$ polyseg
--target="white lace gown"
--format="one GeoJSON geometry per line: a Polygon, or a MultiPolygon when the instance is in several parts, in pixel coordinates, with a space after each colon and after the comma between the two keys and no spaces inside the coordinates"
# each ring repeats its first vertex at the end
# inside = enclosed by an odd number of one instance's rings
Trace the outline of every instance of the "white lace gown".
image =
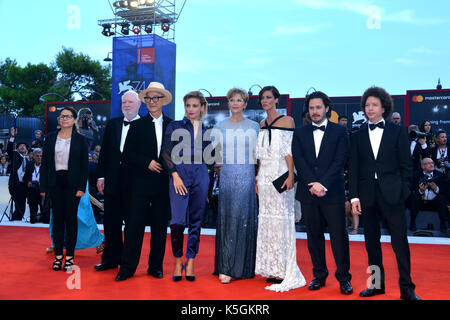
{"type": "Polygon", "coordinates": [[[297,264],[296,253],[295,212],[295,193],[294,189],[279,194],[271,182],[289,170],[285,160],[286,155],[291,155],[291,146],[293,131],[271,128],[271,141],[269,145],[269,130],[265,129],[260,130],[256,150],[257,159],[261,161],[257,178],[259,198],[259,208],[257,242],[255,273],[265,277],[274,276],[284,279],[281,284],[275,284],[265,287],[269,290],[282,292],[301,287],[307,284],[297,264]]]}

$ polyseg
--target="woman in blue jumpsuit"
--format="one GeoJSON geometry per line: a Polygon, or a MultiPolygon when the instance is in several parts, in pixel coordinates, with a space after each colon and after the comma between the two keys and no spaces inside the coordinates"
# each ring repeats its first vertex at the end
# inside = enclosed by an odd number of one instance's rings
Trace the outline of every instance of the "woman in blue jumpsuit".
{"type": "Polygon", "coordinates": [[[173,276],[173,281],[181,281],[183,268],[186,272],[186,280],[195,281],[194,268],[194,259],[198,253],[200,237],[200,231],[207,200],[209,181],[208,170],[203,158],[203,151],[210,141],[204,141],[202,123],[207,111],[207,102],[201,92],[194,91],[187,94],[183,99],[186,113],[183,120],[171,122],[167,128],[163,140],[162,153],[165,166],[170,175],[169,192],[172,214],[170,223],[172,251],[175,258],[175,266],[173,276]],[[187,260],[185,266],[182,261],[184,233],[186,226],[188,230],[186,256],[187,260]]]}

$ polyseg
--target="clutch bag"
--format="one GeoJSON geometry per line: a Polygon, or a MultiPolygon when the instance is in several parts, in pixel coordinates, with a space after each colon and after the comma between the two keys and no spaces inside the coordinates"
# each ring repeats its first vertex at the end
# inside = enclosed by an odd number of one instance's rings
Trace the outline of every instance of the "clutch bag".
{"type": "MultiPolygon", "coordinates": [[[[286,191],[286,187],[282,188],[281,188],[285,181],[288,177],[289,175],[289,171],[288,171],[276,179],[272,181],[273,184],[276,189],[279,193],[284,193],[282,192],[286,191]]],[[[294,183],[298,181],[298,178],[296,174],[294,174],[294,183]]]]}

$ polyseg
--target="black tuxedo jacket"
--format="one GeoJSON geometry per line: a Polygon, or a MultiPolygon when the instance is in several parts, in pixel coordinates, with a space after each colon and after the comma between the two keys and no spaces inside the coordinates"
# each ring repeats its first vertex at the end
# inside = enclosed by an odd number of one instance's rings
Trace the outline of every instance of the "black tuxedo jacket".
{"type": "MultiPolygon", "coordinates": [[[[163,161],[161,151],[159,158],[157,152],[157,140],[152,116],[149,113],[148,115],[132,122],[130,127],[122,156],[122,161],[124,161],[131,170],[133,182],[133,193],[144,195],[154,195],[163,192],[168,192],[169,178],[167,171],[165,169],[159,173],[154,173],[147,168],[153,159],[162,165],[163,161]]],[[[163,137],[168,124],[173,120],[163,115],[163,126],[162,139],[163,137]]]]}
{"type": "Polygon", "coordinates": [[[363,206],[370,206],[374,204],[375,186],[375,173],[377,174],[378,182],[383,196],[387,203],[391,205],[398,205],[403,203],[410,194],[410,186],[412,175],[412,163],[410,153],[410,146],[407,132],[405,128],[386,121],[377,157],[375,160],[369,136],[368,130],[368,124],[366,123],[356,132],[351,135],[351,143],[349,165],[349,195],[350,199],[359,198],[363,206]]]}
{"type": "MultiPolygon", "coordinates": [[[[436,145],[432,148],[426,148],[426,149],[422,151],[422,154],[423,158],[428,157],[432,159],[434,162],[436,167],[437,165],[437,159],[439,146],[436,145]]],[[[450,149],[447,145],[447,153],[449,157],[450,155],[450,149]]]]}
{"type": "Polygon", "coordinates": [[[33,161],[29,162],[28,161],[25,172],[23,179],[23,182],[27,184],[28,182],[32,182],[32,179],[33,173],[35,169],[35,162],[33,161]]]}
{"type": "MultiPolygon", "coordinates": [[[[126,167],[125,163],[122,164],[122,154],[120,150],[121,137],[122,133],[122,128],[124,117],[110,119],[105,129],[101,150],[99,155],[98,164],[96,172],[97,178],[105,178],[105,186],[104,193],[108,194],[117,193],[120,189],[120,170],[121,164],[126,167]]],[[[129,133],[128,131],[127,138],[128,140],[129,133]]]]}
{"type": "MultiPolygon", "coordinates": [[[[20,154],[20,153],[14,150],[14,143],[10,141],[9,141],[7,145],[7,152],[10,158],[9,171],[10,173],[9,186],[11,186],[19,182],[19,179],[17,174],[17,170],[19,169],[23,162],[23,158],[20,154]]],[[[29,161],[27,157],[26,158],[26,165],[28,165],[30,161],[29,161]]]]}
{"type": "Polygon", "coordinates": [[[313,126],[309,124],[295,130],[292,142],[292,152],[295,166],[299,178],[296,195],[296,199],[305,204],[311,204],[319,198],[310,194],[308,184],[312,182],[318,182],[328,189],[326,196],[320,198],[323,203],[345,203],[345,196],[344,167],[348,158],[349,144],[348,135],[345,127],[339,125],[328,121],[321,144],[318,156],[316,159],[315,147],[313,135],[313,126]]]}
{"type": "MultiPolygon", "coordinates": [[[[69,156],[68,171],[68,185],[85,193],[88,176],[88,146],[85,137],[75,131],[72,132],[69,156]]],[[[56,186],[55,150],[55,146],[57,137],[57,132],[53,132],[48,134],[45,140],[42,155],[42,159],[40,171],[40,191],[46,193],[50,190],[48,189],[56,186]]]]}

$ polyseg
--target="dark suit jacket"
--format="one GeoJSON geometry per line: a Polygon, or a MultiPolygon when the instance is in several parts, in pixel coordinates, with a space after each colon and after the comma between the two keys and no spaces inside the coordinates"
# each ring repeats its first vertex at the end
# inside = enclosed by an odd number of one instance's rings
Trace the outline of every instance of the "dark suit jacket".
{"type": "MultiPolygon", "coordinates": [[[[163,192],[168,192],[169,178],[167,171],[165,169],[160,173],[154,173],[147,168],[153,159],[162,165],[162,151],[159,158],[157,154],[157,141],[153,119],[149,113],[148,115],[132,122],[130,127],[122,156],[122,160],[128,165],[132,174],[133,184],[133,193],[145,195],[154,195],[163,192]]],[[[163,136],[168,124],[173,120],[163,115],[163,136]]]]}
{"type": "MultiPolygon", "coordinates": [[[[446,197],[448,193],[448,177],[444,174],[439,171],[435,170],[433,172],[433,180],[437,185],[439,188],[439,193],[441,196],[446,197]]],[[[424,176],[424,174],[422,170],[418,171],[413,177],[412,184],[412,189],[414,194],[419,196],[423,196],[419,193],[419,184],[421,180],[424,176]]]]}
{"type": "MultiPolygon", "coordinates": [[[[20,154],[20,153],[14,150],[14,143],[10,141],[9,141],[7,145],[7,152],[11,161],[9,165],[9,172],[11,173],[9,181],[10,186],[18,182],[18,178],[17,171],[19,169],[23,162],[23,158],[20,154]]],[[[26,162],[27,166],[30,161],[26,157],[26,162]]]]}
{"type": "Polygon", "coordinates": [[[368,124],[366,123],[356,132],[351,137],[351,144],[349,164],[349,195],[350,199],[359,198],[363,206],[369,206],[373,204],[375,200],[375,173],[377,174],[379,186],[386,202],[392,205],[398,205],[403,203],[410,194],[410,186],[412,175],[412,163],[410,153],[410,146],[407,132],[405,128],[386,121],[385,128],[382,137],[377,158],[375,160],[369,136],[368,130],[368,124]]]}
{"type": "MultiPolygon", "coordinates": [[[[124,117],[110,119],[106,127],[103,138],[101,150],[99,156],[97,170],[97,178],[105,178],[105,187],[104,192],[107,194],[117,193],[120,189],[119,187],[121,182],[119,180],[121,163],[122,159],[122,154],[120,150],[120,146],[122,130],[122,126],[124,117]]],[[[128,132],[127,138],[128,140],[129,133],[128,132]]]]}
{"type": "Polygon", "coordinates": [[[308,184],[312,182],[318,182],[328,189],[326,196],[321,198],[321,202],[328,203],[345,203],[344,176],[344,167],[348,159],[349,143],[346,128],[329,121],[328,122],[321,144],[320,150],[317,159],[316,157],[313,133],[313,128],[311,124],[302,127],[295,130],[292,143],[292,153],[299,180],[297,187],[296,199],[305,204],[311,204],[319,197],[310,195],[308,184]]]}
{"type": "Polygon", "coordinates": [[[32,182],[32,179],[33,173],[35,169],[35,162],[33,161],[29,162],[28,161],[25,172],[23,179],[23,182],[27,184],[28,182],[32,182]]]}
{"type": "MultiPolygon", "coordinates": [[[[85,193],[88,176],[88,146],[85,138],[74,130],[72,133],[69,156],[68,171],[68,182],[70,186],[85,193]]],[[[57,132],[53,132],[48,134],[45,140],[42,155],[42,160],[40,172],[40,191],[48,193],[49,188],[56,187],[55,151],[55,147],[57,136],[57,132]]]]}
{"type": "MultiPolygon", "coordinates": [[[[439,146],[436,145],[432,148],[426,148],[422,153],[423,158],[427,157],[431,158],[434,162],[436,167],[437,167],[437,159],[439,146]]],[[[448,151],[447,152],[448,156],[450,156],[450,148],[447,147],[448,151]]]]}

